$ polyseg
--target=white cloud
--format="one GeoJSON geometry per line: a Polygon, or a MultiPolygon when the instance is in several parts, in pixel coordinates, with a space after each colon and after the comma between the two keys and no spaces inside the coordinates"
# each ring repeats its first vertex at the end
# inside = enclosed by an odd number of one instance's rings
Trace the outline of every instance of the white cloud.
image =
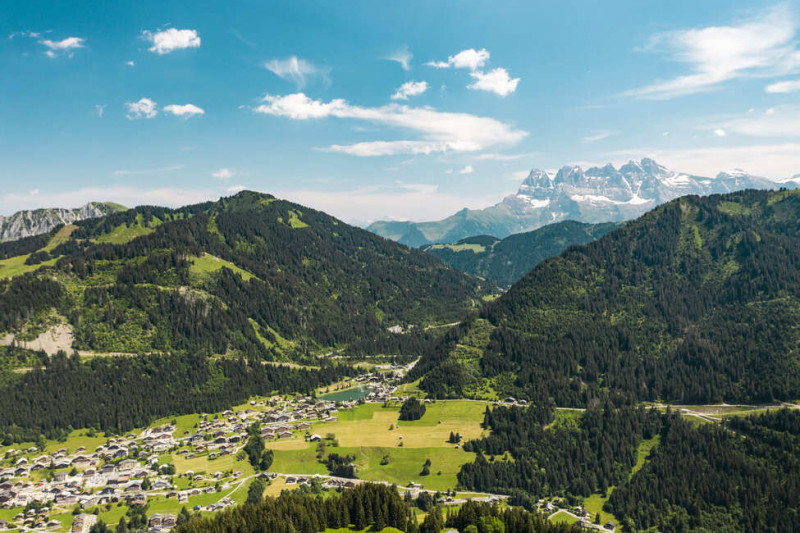
{"type": "Polygon", "coordinates": [[[142,32],[143,39],[153,44],[148,50],[161,55],[170,53],[176,50],[192,48],[199,48],[201,44],[201,40],[196,30],[170,28],[165,30],[153,32],[147,31],[142,32]]]}
{"type": "Polygon", "coordinates": [[[405,154],[428,154],[442,152],[473,152],[500,145],[514,145],[526,136],[527,132],[515,129],[495,119],[463,113],[441,112],[429,107],[416,108],[394,104],[374,108],[354,106],[341,99],[336,99],[327,103],[311,99],[302,93],[283,96],[265,95],[263,103],[254,109],[257,113],[286,117],[296,120],[329,117],[365,121],[413,131],[421,135],[421,140],[372,141],[346,145],[332,145],[326,150],[360,156],[371,156],[405,154]]]}
{"type": "MultiPolygon", "coordinates": [[[[374,186],[351,190],[328,191],[311,189],[268,191],[278,196],[331,214],[348,222],[366,222],[382,219],[404,219],[427,220],[440,219],[463,208],[481,208],[502,198],[471,197],[442,192],[436,185],[424,184],[392,184],[385,186],[374,186]]],[[[198,203],[233,194],[246,188],[243,184],[220,188],[192,189],[169,187],[147,189],[128,186],[88,187],[75,190],[57,191],[47,188],[34,195],[28,189],[18,193],[0,193],[0,213],[10,213],[20,210],[54,206],[71,208],[83,205],[90,201],[113,201],[129,207],[140,205],[158,205],[174,207],[198,203]]]]}
{"type": "Polygon", "coordinates": [[[54,191],[50,188],[44,189],[37,194],[23,193],[0,193],[0,212],[9,213],[24,209],[33,209],[45,207],[56,207],[72,208],[81,206],[91,201],[107,201],[116,202],[129,207],[140,205],[158,205],[174,207],[202,202],[219,198],[221,190],[202,190],[167,187],[152,189],[144,189],[127,186],[112,186],[110,187],[89,187],[68,191],[54,191]]]}
{"type": "Polygon", "coordinates": [[[515,181],[518,181],[526,179],[530,173],[530,171],[528,170],[524,170],[520,171],[516,171],[511,173],[510,178],[515,181]]]}
{"type": "Polygon", "coordinates": [[[475,159],[480,160],[507,161],[512,161],[535,155],[535,153],[509,154],[491,153],[487,153],[483,154],[477,155],[475,159]]]}
{"type": "Polygon", "coordinates": [[[400,99],[402,100],[406,100],[411,96],[415,96],[424,93],[429,87],[427,81],[418,82],[414,81],[410,81],[401,85],[401,86],[391,97],[391,99],[396,100],[400,99]]]}
{"type": "Polygon", "coordinates": [[[617,134],[613,131],[600,131],[594,134],[585,136],[582,139],[583,142],[588,143],[596,142],[605,139],[617,134]]]}
{"type": "Polygon", "coordinates": [[[714,130],[714,134],[719,137],[723,137],[727,136],[727,132],[723,129],[722,128],[718,128],[714,130]]]}
{"type": "Polygon", "coordinates": [[[467,68],[473,72],[477,69],[483,67],[490,58],[490,53],[485,49],[478,50],[472,49],[466,49],[453,56],[449,56],[448,61],[431,61],[426,64],[436,68],[448,68],[452,66],[455,68],[467,68]]]}
{"type": "Polygon", "coordinates": [[[669,80],[660,81],[624,94],[644,98],[663,99],[710,90],[729,80],[748,77],[768,77],[788,74],[800,70],[800,52],[796,47],[797,19],[786,5],[781,4],[765,11],[759,16],[732,26],[712,26],[703,28],[672,31],[651,37],[647,49],[666,54],[671,60],[689,65],[692,73],[669,80]]]}
{"type": "Polygon", "coordinates": [[[95,105],[95,112],[97,116],[102,118],[104,116],[105,108],[108,106],[104,104],[105,105],[95,105]]]}
{"type": "Polygon", "coordinates": [[[786,105],[767,109],[763,114],[748,113],[740,118],[730,120],[721,124],[724,129],[740,134],[750,136],[765,137],[800,138],[800,105],[786,105]]]}
{"type": "Polygon", "coordinates": [[[8,35],[8,39],[11,40],[15,39],[17,37],[27,37],[36,39],[41,36],[41,32],[27,31],[16,31],[18,32],[13,32],[8,35]]]}
{"type": "Polygon", "coordinates": [[[234,174],[230,169],[226,168],[221,168],[216,171],[212,173],[212,177],[216,179],[225,180],[230,179],[234,174]]]}
{"type": "Polygon", "coordinates": [[[389,55],[384,58],[384,59],[396,62],[400,64],[404,71],[410,71],[410,64],[413,54],[409,50],[407,46],[401,48],[389,55]]]}
{"type": "Polygon", "coordinates": [[[431,61],[426,64],[436,68],[462,68],[470,70],[470,75],[475,81],[468,85],[469,89],[493,92],[501,96],[505,96],[515,91],[521,78],[511,78],[505,68],[496,68],[487,72],[481,70],[490,59],[490,53],[485,49],[467,49],[449,57],[447,61],[431,61]]]}
{"type": "Polygon", "coordinates": [[[142,98],[136,102],[126,102],[124,105],[127,110],[126,117],[130,120],[143,119],[149,119],[154,117],[158,114],[156,102],[148,98],[142,98]]]}
{"type": "Polygon", "coordinates": [[[264,67],[282,79],[292,81],[299,88],[303,88],[306,84],[309,78],[315,76],[320,76],[327,80],[327,71],[319,68],[307,61],[294,56],[292,56],[284,60],[274,59],[264,63],[264,67]]]}
{"type": "Polygon", "coordinates": [[[492,92],[501,96],[505,96],[515,91],[521,78],[516,78],[512,79],[504,68],[496,68],[486,73],[479,71],[474,71],[469,74],[476,80],[472,84],[468,85],[468,89],[480,90],[492,92]]]}
{"type": "Polygon", "coordinates": [[[768,93],[787,93],[800,91],[800,80],[794,80],[792,81],[787,81],[777,82],[769,85],[764,89],[768,93]]]}
{"type": "Polygon", "coordinates": [[[148,169],[132,170],[115,170],[112,174],[116,176],[137,175],[147,175],[164,173],[171,172],[183,169],[187,166],[183,164],[173,165],[164,167],[148,169]]]}
{"type": "MultiPolygon", "coordinates": [[[[45,53],[47,56],[53,58],[59,55],[64,54],[71,56],[73,50],[84,47],[85,38],[69,37],[59,41],[55,41],[44,39],[39,42],[47,48],[45,53]]],[[[28,34],[31,35],[39,35],[37,34],[28,34]]]]}
{"type": "Polygon", "coordinates": [[[459,174],[469,174],[474,173],[474,169],[473,165],[466,165],[466,166],[459,170],[458,171],[459,174]]]}
{"type": "Polygon", "coordinates": [[[125,64],[127,66],[133,67],[135,66],[135,62],[132,60],[128,61],[126,61],[125,64]]]}
{"type": "Polygon", "coordinates": [[[442,192],[437,185],[427,184],[391,184],[393,185],[365,187],[353,190],[338,190],[334,191],[307,189],[278,191],[277,196],[323,211],[351,223],[368,223],[379,219],[400,220],[436,220],[452,214],[463,208],[482,208],[501,199],[500,195],[496,198],[462,196],[457,194],[442,192]]]}
{"type": "Polygon", "coordinates": [[[728,147],[704,147],[670,150],[647,148],[638,148],[605,154],[615,163],[623,163],[633,158],[650,157],[672,169],[704,176],[715,176],[719,171],[734,168],[744,169],[749,172],[776,180],[784,179],[795,174],[800,167],[800,143],[782,143],[778,144],[747,145],[728,147]]]}
{"type": "Polygon", "coordinates": [[[205,114],[203,109],[191,104],[177,105],[179,104],[172,104],[162,107],[164,111],[180,117],[186,119],[196,116],[205,114]]]}

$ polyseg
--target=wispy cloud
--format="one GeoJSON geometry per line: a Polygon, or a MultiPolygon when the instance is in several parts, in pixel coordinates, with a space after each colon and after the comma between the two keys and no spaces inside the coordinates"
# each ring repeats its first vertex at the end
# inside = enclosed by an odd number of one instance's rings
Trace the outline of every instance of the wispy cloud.
{"type": "Polygon", "coordinates": [[[785,93],[796,92],[800,91],[800,80],[794,80],[790,81],[786,81],[778,82],[768,85],[764,90],[768,93],[785,93]]]}
{"type": "Polygon", "coordinates": [[[418,95],[426,92],[429,87],[428,83],[425,81],[420,82],[410,81],[401,85],[391,97],[392,100],[407,100],[409,97],[418,95]]]}
{"type": "Polygon", "coordinates": [[[219,190],[203,190],[168,187],[149,189],[138,188],[129,186],[113,186],[109,187],[89,187],[65,191],[55,191],[50,188],[32,195],[29,191],[22,193],[0,193],[0,212],[8,213],[24,209],[32,209],[44,207],[60,207],[71,208],[80,206],[92,201],[111,201],[130,207],[145,205],[179,206],[197,203],[218,198],[223,191],[219,190]]]}
{"type": "Polygon", "coordinates": [[[603,140],[617,134],[617,132],[613,131],[600,131],[593,134],[585,136],[581,140],[586,143],[591,143],[603,140]]]}
{"type": "Polygon", "coordinates": [[[292,81],[299,89],[304,87],[311,78],[317,76],[328,82],[328,70],[320,68],[305,60],[297,58],[295,55],[285,59],[274,59],[264,63],[265,68],[282,79],[292,81]]]}
{"type": "Polygon", "coordinates": [[[406,154],[426,154],[446,152],[473,152],[500,145],[512,146],[528,134],[495,119],[463,113],[441,112],[429,107],[417,108],[393,104],[372,108],[351,105],[344,100],[338,99],[327,102],[311,99],[301,92],[284,96],[265,95],[263,103],[253,110],[258,113],[289,118],[295,120],[304,120],[331,117],[371,122],[413,131],[420,135],[422,139],[365,142],[348,145],[334,145],[327,147],[328,151],[360,156],[372,156],[406,154]]]}
{"type": "Polygon", "coordinates": [[[375,186],[346,190],[339,190],[293,189],[276,191],[277,196],[323,211],[351,223],[365,224],[379,219],[400,220],[433,220],[440,219],[464,208],[481,208],[500,200],[500,195],[496,198],[481,196],[472,197],[441,191],[438,185],[421,183],[409,184],[396,184],[375,186]]]}
{"type": "Polygon", "coordinates": [[[396,62],[406,71],[410,70],[410,65],[413,55],[409,50],[408,46],[405,46],[392,53],[385,57],[384,59],[396,62]]]}
{"type": "Polygon", "coordinates": [[[126,102],[124,105],[127,111],[126,116],[129,120],[148,119],[154,118],[158,114],[157,105],[153,100],[144,97],[135,102],[126,102]]]}
{"type": "Polygon", "coordinates": [[[107,106],[108,105],[102,104],[104,105],[95,105],[95,109],[94,110],[97,115],[97,116],[102,118],[104,115],[105,110],[107,106]]]}
{"type": "Polygon", "coordinates": [[[142,38],[153,45],[147,50],[161,55],[168,54],[176,50],[195,48],[199,48],[201,44],[201,39],[198,34],[197,30],[189,29],[185,29],[167,28],[169,29],[152,32],[146,30],[142,32],[142,38]]]}
{"type": "Polygon", "coordinates": [[[713,89],[730,80],[749,77],[769,77],[788,74],[800,70],[800,52],[797,48],[796,34],[798,27],[797,17],[788,4],[780,4],[765,11],[758,16],[735,25],[698,28],[673,31],[654,35],[644,50],[665,54],[669,59],[689,65],[691,72],[670,80],[658,81],[644,87],[627,92],[626,95],[653,99],[666,99],[713,89]]]}
{"type": "Polygon", "coordinates": [[[466,166],[458,170],[459,175],[460,174],[470,174],[475,172],[473,165],[466,165],[466,166]]]}
{"type": "Polygon", "coordinates": [[[222,180],[226,180],[231,178],[235,174],[230,169],[226,168],[221,168],[216,171],[212,172],[212,177],[216,179],[222,180]]]}
{"type": "Polygon", "coordinates": [[[193,104],[185,104],[181,105],[177,104],[173,104],[162,107],[164,111],[179,117],[186,119],[196,116],[202,116],[205,112],[203,109],[193,104]]]}
{"type": "Polygon", "coordinates": [[[512,161],[536,155],[534,152],[528,152],[530,153],[514,154],[486,153],[477,155],[474,159],[481,160],[504,161],[512,161]]]}
{"type": "Polygon", "coordinates": [[[719,131],[729,131],[743,135],[759,137],[773,137],[785,139],[791,138],[796,139],[800,138],[800,105],[787,105],[769,108],[762,113],[751,113],[722,122],[715,129],[715,134],[719,131]]]}
{"type": "Polygon", "coordinates": [[[112,174],[116,176],[141,175],[145,175],[165,173],[171,172],[184,169],[187,166],[184,164],[177,165],[174,165],[156,168],[133,170],[115,170],[112,174]]]}
{"type": "Polygon", "coordinates": [[[778,180],[795,175],[800,167],[800,143],[787,143],[729,146],[721,147],[715,146],[668,150],[649,147],[642,147],[612,152],[605,155],[616,163],[622,163],[633,158],[650,157],[670,168],[703,176],[714,176],[721,170],[740,168],[754,174],[778,180]]]}
{"type": "Polygon", "coordinates": [[[85,40],[84,38],[74,37],[68,37],[62,40],[56,41],[45,39],[39,42],[47,48],[45,54],[49,57],[54,58],[62,54],[71,56],[75,49],[83,48],[85,40]]]}

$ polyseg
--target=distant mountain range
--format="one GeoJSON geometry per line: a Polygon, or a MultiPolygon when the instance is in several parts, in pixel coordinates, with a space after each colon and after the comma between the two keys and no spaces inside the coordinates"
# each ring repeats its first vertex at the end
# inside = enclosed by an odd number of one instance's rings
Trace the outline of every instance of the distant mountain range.
{"type": "Polygon", "coordinates": [[[464,209],[443,220],[428,222],[407,222],[379,221],[370,225],[367,229],[382,236],[410,246],[419,247],[427,244],[456,242],[464,238],[479,235],[489,235],[502,239],[512,234],[530,231],[551,223],[567,220],[594,223],[630,220],[638,217],[657,206],[681,196],[720,194],[747,189],[762,189],[795,188],[799,186],[798,175],[782,183],[751,175],[741,171],[721,172],[714,178],[697,176],[671,170],[646,157],[639,162],[631,161],[619,168],[610,165],[585,169],[578,166],[565,166],[554,174],[534,168],[523,182],[516,193],[508,196],[496,205],[480,210],[464,209]]]}
{"type": "Polygon", "coordinates": [[[545,226],[533,231],[511,235],[501,240],[489,235],[469,237],[452,244],[434,244],[423,246],[422,250],[437,257],[449,265],[470,274],[477,275],[490,280],[505,288],[509,287],[521,278],[543,260],[558,255],[570,246],[588,243],[621,226],[622,222],[591,224],[572,221],[564,221],[545,226]]]}
{"type": "Polygon", "coordinates": [[[127,209],[123,206],[110,202],[90,202],[81,207],[73,209],[55,208],[48,208],[19,211],[7,217],[0,215],[0,241],[13,240],[47,233],[55,227],[62,224],[69,224],[79,221],[102,216],[127,209]]]}

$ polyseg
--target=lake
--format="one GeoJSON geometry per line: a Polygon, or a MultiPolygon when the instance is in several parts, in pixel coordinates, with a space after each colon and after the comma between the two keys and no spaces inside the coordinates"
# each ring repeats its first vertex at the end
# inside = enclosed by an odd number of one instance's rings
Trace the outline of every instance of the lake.
{"type": "Polygon", "coordinates": [[[370,392],[369,388],[360,386],[352,388],[333,392],[322,395],[318,397],[321,400],[338,402],[353,401],[363,398],[370,392]]]}

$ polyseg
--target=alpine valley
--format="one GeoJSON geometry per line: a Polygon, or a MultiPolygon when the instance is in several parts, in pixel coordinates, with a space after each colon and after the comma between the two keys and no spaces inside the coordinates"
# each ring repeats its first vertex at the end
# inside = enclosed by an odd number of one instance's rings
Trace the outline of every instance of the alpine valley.
{"type": "Polygon", "coordinates": [[[779,183],[739,171],[721,172],[714,178],[696,176],[668,169],[647,157],[639,161],[631,161],[617,168],[610,164],[584,169],[578,166],[565,166],[555,173],[534,169],[522,183],[516,193],[508,196],[494,206],[477,210],[464,209],[442,221],[422,222],[376,221],[367,228],[378,234],[409,246],[417,247],[434,243],[454,243],[465,238],[481,235],[488,235],[502,239],[512,234],[526,232],[560,221],[569,220],[590,223],[616,222],[634,219],[657,206],[681,196],[719,194],[748,189],[777,189],[783,187],[797,187],[797,182],[792,179],[779,183]]]}
{"type": "Polygon", "coordinates": [[[791,531],[800,510],[800,336],[800,190],[779,189],[678,197],[627,223],[560,222],[502,239],[484,235],[417,251],[303,206],[249,190],[215,201],[173,209],[143,206],[54,227],[46,233],[0,243],[0,494],[5,500],[0,519],[22,528],[44,523],[51,531],[143,531],[164,526],[179,533],[286,531],[470,532],[549,533],[583,531],[791,531]]]}

